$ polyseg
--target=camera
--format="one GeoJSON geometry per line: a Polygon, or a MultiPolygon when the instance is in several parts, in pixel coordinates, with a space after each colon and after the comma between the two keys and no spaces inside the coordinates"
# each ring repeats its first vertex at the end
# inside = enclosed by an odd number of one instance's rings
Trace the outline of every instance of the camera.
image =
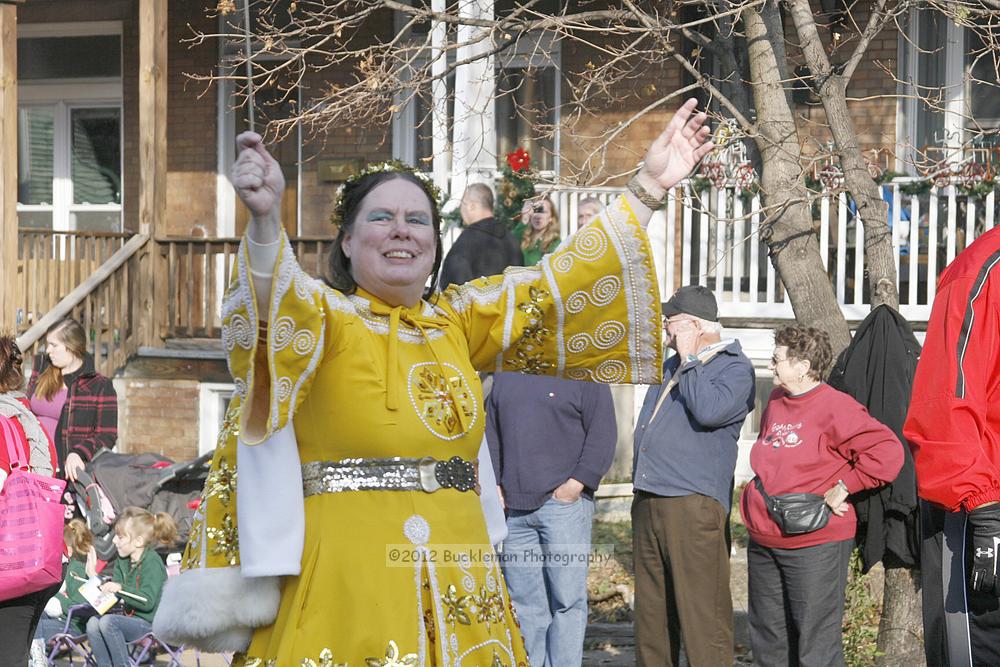
{"type": "Polygon", "coordinates": [[[532,211],[535,213],[544,213],[544,205],[540,203],[537,203],[532,206],[532,211]]]}

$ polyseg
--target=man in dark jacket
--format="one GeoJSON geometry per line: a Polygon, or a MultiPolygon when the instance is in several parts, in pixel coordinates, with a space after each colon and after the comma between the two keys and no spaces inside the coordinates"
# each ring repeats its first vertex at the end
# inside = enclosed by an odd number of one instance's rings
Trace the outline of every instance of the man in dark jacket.
{"type": "Polygon", "coordinates": [[[634,440],[632,525],[636,586],[634,622],[637,658],[639,666],[677,667],[682,642],[691,667],[714,667],[733,664],[733,637],[727,530],[739,434],[745,418],[754,405],[755,379],[753,367],[737,341],[722,339],[715,296],[703,286],[683,286],[662,306],[668,345],[677,353],[664,363],[664,384],[649,389],[638,419],[634,440]]]}
{"type": "Polygon", "coordinates": [[[443,290],[450,284],[462,284],[477,278],[500,274],[507,266],[523,266],[524,260],[519,243],[503,223],[493,218],[494,197],[489,187],[481,183],[473,183],[466,188],[461,201],[460,210],[464,231],[455,242],[443,263],[439,284],[443,290]]]}

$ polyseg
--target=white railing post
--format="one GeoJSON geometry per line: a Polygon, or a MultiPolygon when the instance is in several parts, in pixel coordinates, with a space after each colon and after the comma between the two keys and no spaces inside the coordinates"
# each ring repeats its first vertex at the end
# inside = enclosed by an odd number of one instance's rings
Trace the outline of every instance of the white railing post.
{"type": "Polygon", "coordinates": [[[824,269],[828,269],[829,263],[829,241],[830,219],[830,198],[828,193],[823,193],[820,202],[820,252],[824,267],[824,269]]]}
{"type": "Polygon", "coordinates": [[[682,258],[682,287],[691,284],[691,266],[693,253],[691,252],[693,219],[692,221],[692,205],[694,194],[688,184],[683,185],[683,198],[684,206],[682,222],[682,242],[681,246],[682,258]]]}
{"type": "Polygon", "coordinates": [[[956,189],[954,185],[947,185],[948,208],[947,213],[947,228],[946,265],[952,262],[956,254],[957,209],[956,202],[956,189]]]}
{"type": "Polygon", "coordinates": [[[717,202],[715,233],[716,238],[714,266],[715,279],[714,290],[718,302],[724,302],[724,285],[727,245],[726,223],[727,211],[727,187],[717,188],[716,204],[717,202]]]}
{"type": "Polygon", "coordinates": [[[709,234],[709,221],[711,213],[710,208],[710,191],[707,189],[702,192],[700,197],[701,207],[699,222],[699,263],[697,280],[697,284],[707,286],[708,270],[709,234]]]}
{"type": "Polygon", "coordinates": [[[665,264],[665,275],[663,287],[661,291],[661,298],[666,299],[674,292],[674,279],[676,255],[677,250],[675,241],[676,237],[676,219],[678,196],[678,188],[672,188],[668,193],[665,230],[666,243],[665,264]]]}
{"type": "Polygon", "coordinates": [[[919,269],[920,239],[919,235],[920,201],[918,196],[914,195],[911,197],[910,218],[909,249],[909,266],[908,305],[913,306],[918,305],[919,269]]]}
{"type": "Polygon", "coordinates": [[[836,285],[836,291],[838,303],[845,304],[846,274],[847,236],[847,210],[846,193],[841,192],[838,196],[838,213],[837,246],[836,285]]]}
{"type": "Polygon", "coordinates": [[[743,199],[741,191],[734,190],[733,211],[733,261],[732,280],[733,302],[744,302],[743,294],[742,279],[744,271],[744,253],[747,246],[747,240],[745,234],[745,225],[743,209],[743,199]]]}
{"type": "Polygon", "coordinates": [[[938,243],[938,194],[936,186],[931,188],[929,198],[928,221],[928,247],[927,254],[928,258],[927,267],[927,306],[932,305],[936,292],[938,243]]]}
{"type": "MultiPolygon", "coordinates": [[[[760,266],[759,268],[760,256],[760,198],[756,194],[751,201],[750,260],[749,280],[750,300],[751,303],[759,303],[759,293],[758,289],[760,266]]],[[[763,261],[767,261],[766,257],[763,261]]]]}

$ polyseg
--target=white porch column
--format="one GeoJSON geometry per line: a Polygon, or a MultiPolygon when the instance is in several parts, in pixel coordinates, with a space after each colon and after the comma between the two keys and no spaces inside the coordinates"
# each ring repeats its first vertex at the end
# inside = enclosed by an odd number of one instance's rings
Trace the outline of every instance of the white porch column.
{"type": "Polygon", "coordinates": [[[951,20],[946,20],[947,27],[945,55],[945,79],[947,83],[945,91],[945,115],[944,119],[945,141],[949,162],[958,163],[962,157],[962,146],[964,139],[964,112],[968,111],[965,98],[965,35],[966,29],[951,20]]]}
{"type": "MultiPolygon", "coordinates": [[[[444,75],[447,70],[447,42],[446,25],[440,21],[432,21],[431,40],[432,74],[435,78],[432,84],[432,177],[435,184],[442,192],[447,192],[449,169],[448,135],[447,122],[447,104],[448,88],[444,75]]],[[[447,0],[432,0],[431,7],[433,12],[442,14],[446,12],[447,0]]]]}
{"type": "MultiPolygon", "coordinates": [[[[497,164],[497,143],[495,127],[495,90],[494,57],[486,54],[494,47],[493,39],[482,28],[474,26],[458,26],[456,61],[462,62],[475,58],[473,62],[461,66],[456,70],[455,89],[454,131],[452,163],[451,200],[457,202],[468,184],[475,182],[492,183],[497,164]]],[[[493,0],[461,0],[459,7],[460,16],[474,19],[493,20],[493,0]]]]}

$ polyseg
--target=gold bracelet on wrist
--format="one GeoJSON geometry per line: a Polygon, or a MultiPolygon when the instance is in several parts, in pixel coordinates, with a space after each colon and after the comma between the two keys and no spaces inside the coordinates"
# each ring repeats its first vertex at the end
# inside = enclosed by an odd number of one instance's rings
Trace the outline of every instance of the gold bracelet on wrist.
{"type": "Polygon", "coordinates": [[[661,200],[654,196],[646,190],[634,175],[629,181],[627,185],[628,190],[644,205],[654,211],[658,210],[666,206],[666,193],[661,200]]]}

